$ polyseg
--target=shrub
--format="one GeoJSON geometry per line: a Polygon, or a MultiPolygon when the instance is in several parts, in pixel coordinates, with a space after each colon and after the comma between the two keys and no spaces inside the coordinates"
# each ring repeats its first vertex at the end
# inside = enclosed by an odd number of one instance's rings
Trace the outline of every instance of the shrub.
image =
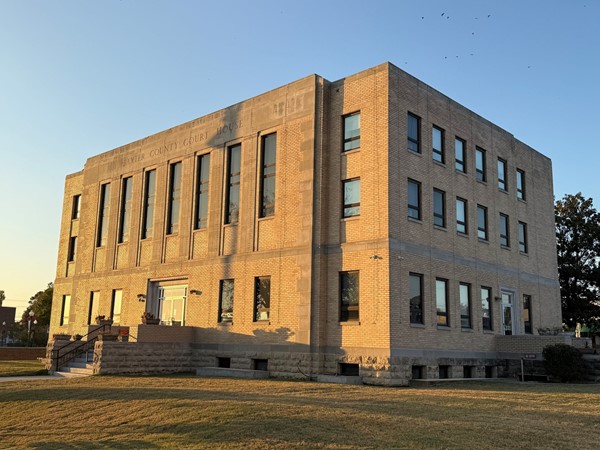
{"type": "Polygon", "coordinates": [[[558,379],[563,382],[577,381],[582,379],[584,374],[584,366],[581,353],[575,348],[569,345],[563,344],[555,344],[547,346],[543,349],[544,366],[548,374],[553,377],[558,379]]]}

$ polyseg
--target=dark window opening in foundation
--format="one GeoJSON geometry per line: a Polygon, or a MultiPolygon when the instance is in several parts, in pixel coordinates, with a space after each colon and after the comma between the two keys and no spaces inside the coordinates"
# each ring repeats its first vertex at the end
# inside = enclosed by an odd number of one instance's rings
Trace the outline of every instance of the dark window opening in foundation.
{"type": "Polygon", "coordinates": [[[439,378],[442,379],[446,379],[450,378],[450,366],[448,365],[440,365],[439,368],[439,378]]]}
{"type": "Polygon", "coordinates": [[[231,366],[231,358],[227,357],[217,357],[217,367],[222,368],[230,368],[231,366]]]}
{"type": "Polygon", "coordinates": [[[339,366],[339,371],[340,375],[347,376],[359,376],[359,365],[357,364],[345,363],[340,363],[339,366]]]}
{"type": "Polygon", "coordinates": [[[264,371],[268,371],[268,360],[266,359],[253,359],[253,369],[256,370],[264,371]]]}

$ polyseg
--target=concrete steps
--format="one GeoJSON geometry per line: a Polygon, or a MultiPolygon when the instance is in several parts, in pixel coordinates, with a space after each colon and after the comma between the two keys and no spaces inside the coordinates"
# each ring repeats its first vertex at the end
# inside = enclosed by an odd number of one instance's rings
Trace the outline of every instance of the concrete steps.
{"type": "Polygon", "coordinates": [[[90,376],[94,374],[93,369],[93,364],[87,361],[93,361],[93,351],[87,355],[83,355],[76,358],[71,361],[65,366],[54,372],[54,376],[58,377],[69,378],[90,376]]]}

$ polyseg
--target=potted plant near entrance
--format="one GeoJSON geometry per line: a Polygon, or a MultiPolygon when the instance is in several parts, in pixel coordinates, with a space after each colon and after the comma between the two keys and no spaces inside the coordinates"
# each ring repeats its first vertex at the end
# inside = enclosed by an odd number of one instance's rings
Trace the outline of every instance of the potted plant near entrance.
{"type": "Polygon", "coordinates": [[[101,325],[112,325],[113,323],[113,321],[111,317],[107,318],[103,315],[99,315],[95,317],[96,324],[101,325]]]}
{"type": "Polygon", "coordinates": [[[153,314],[149,312],[144,312],[141,317],[142,321],[143,324],[150,325],[157,325],[161,322],[159,318],[155,318],[153,314]]]}

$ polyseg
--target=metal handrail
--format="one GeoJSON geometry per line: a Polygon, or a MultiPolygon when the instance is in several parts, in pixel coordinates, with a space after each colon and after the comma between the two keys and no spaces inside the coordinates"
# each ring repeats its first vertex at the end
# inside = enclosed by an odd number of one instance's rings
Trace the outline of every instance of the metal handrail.
{"type": "MultiPolygon", "coordinates": [[[[57,350],[53,359],[55,360],[55,370],[57,371],[69,362],[85,352],[87,354],[90,349],[94,347],[99,335],[104,334],[104,332],[109,325],[104,324],[91,330],[86,335],[82,337],[82,342],[78,345],[74,347],[68,345],[69,349],[65,353],[61,355],[61,352],[66,346],[57,350]],[[95,336],[89,338],[83,341],[83,338],[87,338],[92,334],[98,332],[95,336]]],[[[87,355],[86,357],[86,363],[87,361],[87,355]]]]}

